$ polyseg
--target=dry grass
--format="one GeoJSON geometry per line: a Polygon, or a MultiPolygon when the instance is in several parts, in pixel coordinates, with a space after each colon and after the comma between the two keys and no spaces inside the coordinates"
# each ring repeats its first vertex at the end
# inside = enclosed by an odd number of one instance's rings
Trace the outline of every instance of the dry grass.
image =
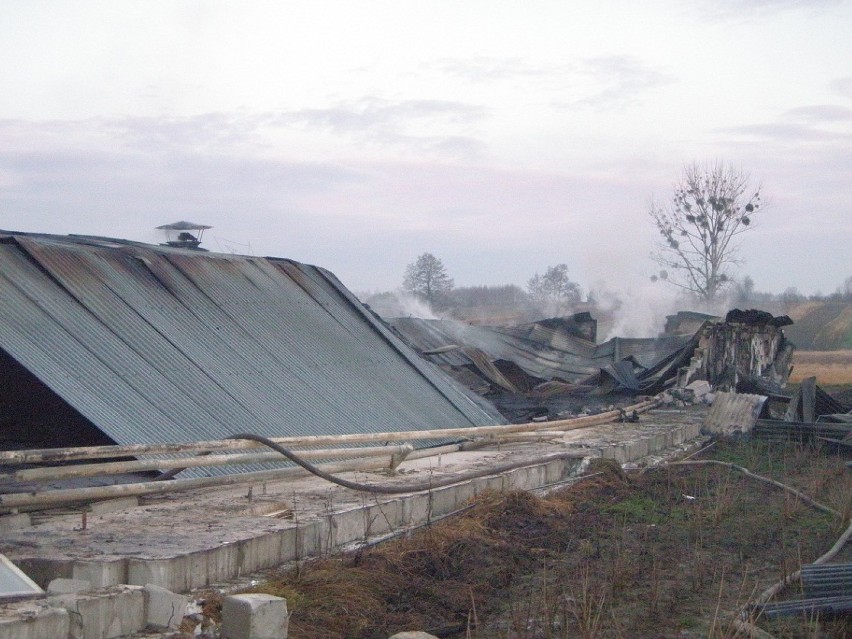
{"type": "MultiPolygon", "coordinates": [[[[542,499],[523,492],[481,495],[470,510],[397,540],[345,556],[307,563],[298,571],[283,573],[257,589],[287,597],[291,612],[291,639],[384,638],[402,630],[424,629],[440,637],[472,639],[566,639],[570,637],[732,637],[731,617],[752,595],[825,551],[839,534],[840,522],[767,486],[720,467],[682,467],[629,476],[602,463],[596,470],[602,473],[542,499]]],[[[842,459],[810,446],[742,442],[716,445],[708,454],[781,479],[847,513],[852,507],[852,481],[842,459]]],[[[794,619],[772,628],[777,637],[852,637],[852,625],[830,626],[794,619]]]]}
{"type": "Polygon", "coordinates": [[[793,383],[799,383],[807,377],[815,376],[819,385],[839,385],[852,384],[852,350],[839,350],[837,351],[795,351],[793,358],[793,369],[789,381],[793,383]]]}

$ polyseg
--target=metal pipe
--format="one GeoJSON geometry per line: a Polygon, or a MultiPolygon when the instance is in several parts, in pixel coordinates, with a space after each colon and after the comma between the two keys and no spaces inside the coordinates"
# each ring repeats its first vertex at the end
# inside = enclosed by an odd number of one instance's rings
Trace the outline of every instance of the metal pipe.
{"type": "MultiPolygon", "coordinates": [[[[644,412],[658,405],[658,399],[651,399],[624,408],[587,416],[547,422],[533,422],[521,424],[392,432],[269,438],[276,443],[291,448],[296,448],[374,442],[394,442],[455,437],[470,439],[475,437],[544,430],[572,430],[617,421],[626,413],[644,412]]],[[[8,451],[0,451],[0,464],[19,463],[44,463],[115,457],[240,449],[261,447],[257,442],[240,440],[215,440],[190,443],[86,447],[8,451]]]]}
{"type": "MultiPolygon", "coordinates": [[[[81,501],[93,501],[121,496],[135,496],[217,486],[225,486],[254,481],[272,480],[301,475],[305,471],[297,466],[288,468],[212,477],[135,483],[106,486],[6,494],[0,495],[0,510],[11,510],[21,508],[41,508],[81,501]]],[[[318,445],[322,442],[349,443],[360,441],[416,439],[429,439],[454,435],[468,437],[475,435],[503,435],[553,429],[570,430],[606,423],[620,418],[627,412],[643,412],[657,405],[658,400],[649,400],[627,408],[588,416],[551,422],[537,422],[515,425],[478,427],[421,431],[269,439],[270,442],[294,442],[304,446],[318,445]]],[[[248,447],[240,440],[228,440],[187,445],[95,447],[95,456],[116,456],[145,453],[150,454],[162,452],[164,448],[180,447],[183,452],[230,448],[229,444],[241,444],[237,448],[248,447]]],[[[392,466],[399,463],[401,455],[389,455],[389,463],[360,460],[320,466],[328,473],[332,473],[392,466]]],[[[52,455],[65,451],[48,450],[44,451],[10,451],[9,459],[33,461],[41,453],[52,455]],[[27,458],[26,453],[37,453],[27,458]]],[[[73,449],[68,459],[83,457],[93,449],[73,449]]],[[[429,454],[440,454],[439,450],[433,450],[429,454]]]]}
{"type": "MultiPolygon", "coordinates": [[[[286,468],[218,476],[175,480],[162,482],[158,481],[67,489],[60,489],[19,493],[0,494],[0,510],[6,511],[15,509],[42,508],[78,502],[89,502],[128,496],[139,496],[203,488],[234,485],[244,483],[276,480],[309,475],[305,470],[298,466],[286,468]]],[[[391,456],[386,459],[355,460],[319,465],[323,470],[329,473],[370,470],[389,467],[391,456]]]]}
{"type": "MultiPolygon", "coordinates": [[[[285,461],[279,453],[234,454],[214,455],[165,459],[150,459],[73,465],[69,466],[29,468],[0,474],[0,480],[10,480],[15,482],[46,481],[61,479],[86,477],[167,469],[261,463],[272,463],[285,461]]],[[[414,450],[412,446],[403,444],[395,446],[334,449],[315,449],[300,452],[300,457],[313,460],[347,459],[371,457],[386,455],[406,455],[414,450]]]]}

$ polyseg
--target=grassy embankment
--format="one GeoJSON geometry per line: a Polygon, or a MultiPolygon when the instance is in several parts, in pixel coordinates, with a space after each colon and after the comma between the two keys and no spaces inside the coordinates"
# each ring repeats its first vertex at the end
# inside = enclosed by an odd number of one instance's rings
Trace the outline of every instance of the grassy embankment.
{"type": "Polygon", "coordinates": [[[795,351],[793,359],[793,369],[789,381],[794,384],[800,383],[804,378],[815,376],[819,385],[824,387],[835,386],[852,385],[852,349],[848,350],[826,351],[795,351]]]}

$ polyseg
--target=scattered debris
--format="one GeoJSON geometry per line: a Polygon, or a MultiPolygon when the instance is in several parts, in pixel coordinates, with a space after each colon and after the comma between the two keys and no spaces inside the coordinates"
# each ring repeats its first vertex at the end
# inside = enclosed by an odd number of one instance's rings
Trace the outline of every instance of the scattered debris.
{"type": "Polygon", "coordinates": [[[704,423],[704,430],[710,433],[724,435],[731,435],[737,433],[747,433],[751,432],[766,401],[766,396],[719,392],[716,396],[704,423]]]}

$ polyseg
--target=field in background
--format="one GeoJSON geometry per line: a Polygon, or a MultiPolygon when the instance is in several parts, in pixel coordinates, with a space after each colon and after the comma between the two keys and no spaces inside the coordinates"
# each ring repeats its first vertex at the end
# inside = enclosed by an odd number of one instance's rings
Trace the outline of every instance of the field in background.
{"type": "Polygon", "coordinates": [[[813,376],[817,377],[817,383],[823,386],[829,386],[848,385],[852,384],[852,349],[832,351],[795,351],[793,358],[793,370],[788,381],[794,384],[799,383],[805,378],[813,376]]]}

